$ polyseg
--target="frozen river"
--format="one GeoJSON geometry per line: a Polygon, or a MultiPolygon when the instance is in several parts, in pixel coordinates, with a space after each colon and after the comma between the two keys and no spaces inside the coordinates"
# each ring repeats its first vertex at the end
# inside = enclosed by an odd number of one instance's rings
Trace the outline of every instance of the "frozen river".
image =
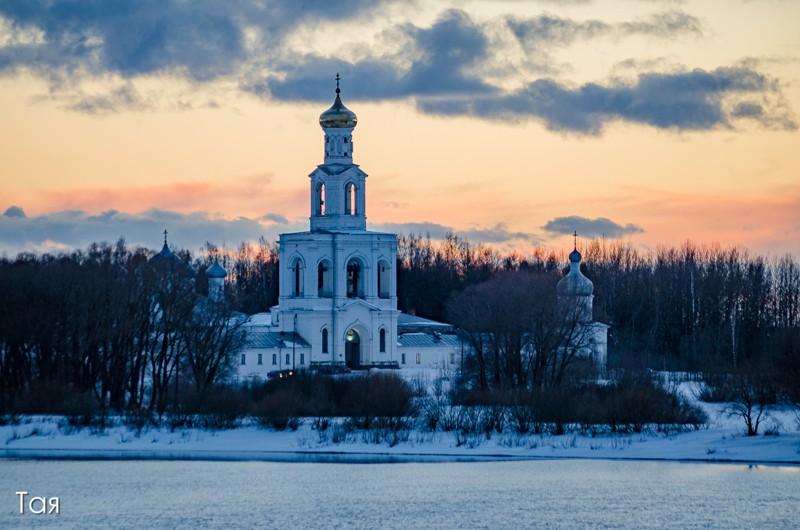
{"type": "Polygon", "coordinates": [[[612,527],[619,528],[787,528],[800,526],[800,467],[588,460],[559,460],[452,463],[355,464],[185,461],[118,461],[0,460],[0,528],[460,528],[612,527]],[[58,497],[59,514],[29,514],[31,496],[58,497]],[[18,491],[29,492],[21,515],[18,491]]]}

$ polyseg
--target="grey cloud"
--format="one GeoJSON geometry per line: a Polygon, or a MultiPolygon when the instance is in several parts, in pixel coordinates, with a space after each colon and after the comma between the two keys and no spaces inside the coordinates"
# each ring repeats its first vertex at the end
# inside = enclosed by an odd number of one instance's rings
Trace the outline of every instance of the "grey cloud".
{"type": "Polygon", "coordinates": [[[23,209],[17,206],[11,206],[3,213],[3,217],[16,218],[25,218],[26,215],[23,209]]]}
{"type": "Polygon", "coordinates": [[[77,92],[68,96],[68,102],[63,106],[67,109],[88,114],[101,114],[117,112],[127,110],[139,110],[149,108],[151,105],[146,101],[142,97],[129,82],[124,85],[112,89],[105,94],[99,95],[88,95],[77,92]]]}
{"type": "Polygon", "coordinates": [[[568,46],[576,42],[602,38],[616,39],[636,35],[643,35],[660,39],[682,37],[702,34],[702,25],[699,19],[681,11],[669,11],[652,15],[645,19],[615,23],[609,23],[599,20],[588,20],[578,21],[547,14],[529,18],[506,17],[505,24],[528,55],[531,69],[542,74],[552,74],[561,68],[552,55],[554,49],[568,46]]]}
{"type": "MultiPolygon", "coordinates": [[[[538,118],[551,130],[598,135],[607,123],[617,120],[639,123],[662,129],[705,130],[730,126],[731,120],[741,116],[726,110],[726,99],[743,95],[780,94],[775,84],[756,71],[746,67],[730,67],[707,71],[698,69],[688,72],[641,74],[635,84],[620,82],[604,85],[589,83],[576,88],[570,88],[551,80],[537,80],[521,90],[510,94],[496,94],[468,99],[451,99],[447,101],[417,101],[420,108],[426,112],[448,115],[473,115],[492,120],[516,120],[538,118]]],[[[774,108],[773,112],[783,119],[783,129],[793,129],[797,126],[784,109],[774,108]]],[[[764,125],[773,125],[774,117],[750,116],[758,119],[764,125]]]]}
{"type": "Polygon", "coordinates": [[[289,222],[287,218],[283,215],[270,213],[271,214],[266,214],[258,218],[261,221],[267,221],[280,224],[288,224],[289,222]]]}
{"type": "Polygon", "coordinates": [[[421,28],[407,24],[394,29],[414,44],[414,49],[406,50],[405,55],[411,64],[405,70],[389,58],[365,59],[356,63],[310,55],[286,67],[287,75],[282,79],[273,79],[248,85],[248,89],[269,94],[277,99],[302,100],[329,100],[331,91],[330,79],[320,76],[320,72],[340,72],[344,78],[343,91],[348,98],[367,99],[393,99],[411,96],[440,96],[450,94],[472,95],[491,92],[491,87],[468,73],[469,69],[487,59],[489,43],[483,29],[461,11],[452,10],[446,12],[429,28],[421,28]],[[358,83],[346,84],[348,79],[357,79],[358,83]]]}
{"type": "MultiPolygon", "coordinates": [[[[418,48],[407,53],[411,65],[405,69],[385,58],[373,58],[354,63],[308,55],[290,67],[285,78],[268,80],[248,87],[251,91],[267,93],[278,99],[313,100],[330,98],[330,81],[320,77],[320,71],[338,71],[359,82],[344,85],[345,98],[378,99],[413,98],[419,111],[436,115],[477,117],[481,119],[519,121],[539,119],[551,130],[598,136],[610,121],[627,121],[664,129],[703,131],[731,126],[736,119],[747,117],[766,127],[794,130],[796,125],[789,110],[783,106],[780,85],[749,66],[723,67],[708,71],[702,70],[640,73],[633,83],[614,78],[605,84],[588,83],[578,87],[566,86],[553,79],[541,78],[514,92],[506,92],[474,78],[470,70],[491,61],[485,30],[462,12],[448,11],[428,30],[405,25],[402,30],[418,48]],[[762,114],[744,113],[746,109],[732,110],[741,96],[764,100],[762,114]]],[[[565,41],[602,32],[650,33],[662,36],[682,32],[699,32],[699,21],[678,11],[656,16],[646,21],[610,25],[597,21],[579,24],[551,17],[539,17],[534,31],[550,40],[565,41]]]]}
{"type": "Polygon", "coordinates": [[[204,212],[195,212],[186,214],[158,209],[151,209],[138,214],[129,214],[111,210],[94,215],[78,210],[61,211],[39,216],[27,217],[8,214],[10,207],[0,219],[0,252],[11,254],[26,251],[40,252],[74,248],[83,248],[93,242],[114,241],[123,236],[130,245],[154,248],[160,247],[163,230],[168,229],[170,241],[176,246],[195,251],[200,248],[208,241],[215,244],[235,246],[244,241],[256,240],[262,236],[270,240],[275,239],[282,232],[303,230],[308,221],[289,222],[284,216],[277,214],[265,215],[273,222],[263,225],[258,220],[242,217],[235,219],[217,219],[204,212]]]}
{"type": "MultiPolygon", "coordinates": [[[[382,53],[378,51],[352,62],[341,58],[349,54],[337,54],[332,58],[312,54],[302,55],[288,47],[285,37],[304,25],[369,16],[379,7],[397,0],[371,0],[355,9],[345,0],[322,2],[284,2],[279,0],[219,2],[204,0],[187,4],[181,0],[94,2],[75,2],[64,0],[13,0],[0,3],[0,15],[18,31],[37,27],[45,37],[19,41],[0,48],[0,74],[25,66],[52,80],[49,98],[61,98],[64,107],[73,111],[97,114],[153,107],[153,102],[136,91],[130,81],[140,75],[175,75],[201,83],[220,78],[237,82],[240,90],[275,100],[304,101],[330,101],[332,74],[338,71],[345,77],[342,86],[346,101],[412,99],[421,112],[437,115],[474,117],[486,120],[540,120],[551,130],[598,136],[610,121],[626,121],[664,129],[701,131],[732,126],[735,120],[748,119],[764,127],[792,130],[797,127],[778,82],[761,74],[755,65],[688,71],[644,71],[633,81],[614,80],[571,87],[550,76],[526,81],[522,89],[509,92],[485,82],[479,73],[489,70],[504,51],[496,37],[498,26],[507,26],[525,46],[533,46],[543,72],[553,72],[546,51],[582,39],[640,34],[668,38],[702,33],[700,20],[679,10],[660,13],[644,19],[613,23],[598,20],[578,21],[546,15],[527,19],[500,17],[488,23],[478,23],[461,10],[444,11],[429,28],[405,23],[385,29],[387,40],[404,43],[400,50],[382,53]],[[123,79],[99,95],[82,93],[75,79],[116,73],[123,79]],[[254,27],[263,35],[256,46],[245,37],[254,27]]],[[[520,75],[509,70],[502,75],[520,75]]]]}
{"type": "Polygon", "coordinates": [[[541,242],[534,234],[509,231],[504,223],[500,223],[492,227],[484,228],[473,228],[465,230],[458,230],[452,227],[435,223],[422,222],[420,223],[387,223],[371,225],[372,229],[385,232],[410,235],[410,234],[437,239],[441,239],[449,233],[454,233],[465,238],[472,243],[507,243],[513,241],[524,241],[535,244],[541,242]]]}
{"type": "Polygon", "coordinates": [[[454,232],[452,227],[430,222],[419,222],[415,223],[388,223],[370,224],[370,229],[383,232],[400,234],[405,235],[417,235],[423,237],[429,236],[434,239],[440,239],[449,233],[454,232]]]}
{"type": "Polygon", "coordinates": [[[576,230],[579,235],[587,237],[598,237],[619,238],[627,235],[645,232],[642,227],[629,223],[624,226],[609,219],[604,217],[600,217],[593,219],[577,216],[568,216],[564,217],[558,217],[549,221],[542,227],[545,231],[557,234],[571,234],[576,230]]]}
{"type": "Polygon", "coordinates": [[[641,34],[663,38],[683,34],[702,35],[702,25],[699,19],[681,11],[669,11],[656,14],[642,20],[612,24],[598,20],[576,21],[570,19],[547,15],[524,19],[509,18],[506,23],[520,42],[524,45],[536,48],[546,45],[558,44],[563,45],[604,35],[623,36],[641,34]]]}
{"type": "MultiPolygon", "coordinates": [[[[0,48],[0,70],[24,65],[47,72],[87,70],[94,73],[110,71],[129,76],[178,70],[192,79],[203,81],[231,73],[251,56],[245,42],[245,28],[257,27],[265,37],[266,48],[274,48],[286,34],[304,22],[354,18],[352,3],[345,0],[327,0],[323,2],[303,2],[230,0],[223,2],[212,0],[198,0],[190,3],[180,0],[143,1],[139,0],[116,0],[112,2],[77,2],[69,0],[11,0],[0,3],[0,14],[18,28],[38,28],[45,36],[39,41],[0,48]]],[[[359,4],[358,14],[363,15],[390,0],[369,0],[359,4]]]]}

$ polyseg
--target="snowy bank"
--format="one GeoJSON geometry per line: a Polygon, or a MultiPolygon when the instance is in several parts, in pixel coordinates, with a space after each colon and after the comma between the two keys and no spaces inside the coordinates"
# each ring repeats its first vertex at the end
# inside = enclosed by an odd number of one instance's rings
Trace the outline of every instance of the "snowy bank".
{"type": "Polygon", "coordinates": [[[52,417],[28,417],[18,424],[0,426],[0,458],[241,460],[351,462],[443,461],[569,458],[721,462],[738,462],[758,464],[800,464],[800,438],[795,412],[788,410],[772,410],[771,427],[777,434],[746,437],[740,419],[728,417],[719,405],[703,404],[709,416],[709,424],[699,429],[666,435],[662,433],[614,434],[521,435],[513,433],[458,435],[452,432],[408,432],[407,438],[392,446],[386,443],[370,443],[369,433],[336,431],[333,425],[324,431],[314,430],[308,420],[296,431],[275,431],[252,425],[226,430],[147,428],[139,432],[120,424],[103,430],[65,428],[63,419],[52,417]]]}

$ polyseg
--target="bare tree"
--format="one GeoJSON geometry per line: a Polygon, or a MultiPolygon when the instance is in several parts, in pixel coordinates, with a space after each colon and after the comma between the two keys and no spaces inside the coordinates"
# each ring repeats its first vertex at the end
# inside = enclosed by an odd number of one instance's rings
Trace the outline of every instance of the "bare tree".
{"type": "Polygon", "coordinates": [[[246,320],[244,315],[234,313],[224,301],[204,299],[193,310],[190,318],[179,324],[179,334],[185,348],[186,359],[198,391],[202,392],[231,373],[235,354],[244,347],[245,335],[242,327],[246,320]]]}

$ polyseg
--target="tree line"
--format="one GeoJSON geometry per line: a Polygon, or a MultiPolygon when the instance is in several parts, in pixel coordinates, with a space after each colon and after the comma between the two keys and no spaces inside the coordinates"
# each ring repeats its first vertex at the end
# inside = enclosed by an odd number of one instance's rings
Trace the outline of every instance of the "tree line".
{"type": "MultiPolygon", "coordinates": [[[[147,409],[160,414],[186,400],[187,394],[208,395],[232,370],[232,357],[243,341],[234,314],[264,311],[277,303],[279,267],[277,245],[263,240],[228,250],[208,244],[196,258],[187,251],[177,251],[178,263],[159,268],[152,265],[153,250],[128,247],[124,241],[91,245],[85,250],[52,255],[22,254],[0,262],[0,409],[53,410],[55,401],[66,407],[75,396],[115,410],[147,409]],[[208,287],[204,272],[217,259],[228,271],[224,300],[214,304],[205,297],[208,287]]],[[[594,319],[610,324],[609,357],[611,366],[680,370],[727,372],[768,365],[785,374],[798,375],[800,334],[800,266],[791,256],[767,258],[738,247],[686,244],[643,251],[617,241],[590,241],[583,250],[582,272],[594,283],[594,319]]],[[[449,233],[441,242],[416,236],[398,236],[398,302],[401,309],[429,318],[456,323],[477,351],[464,362],[470,385],[479,390],[544,389],[557,387],[582,373],[575,346],[584,340],[571,314],[559,312],[554,286],[565,271],[565,256],[540,247],[527,254],[503,253],[449,233]],[[542,353],[532,360],[521,354],[526,346],[542,353]]]]}
{"type": "Polygon", "coordinates": [[[69,413],[71,409],[108,408],[119,411],[145,409],[161,415],[187,391],[204,392],[232,372],[232,354],[241,348],[243,338],[238,331],[244,320],[235,318],[229,303],[197,294],[198,275],[194,274],[189,254],[183,251],[172,259],[153,260],[153,252],[142,248],[131,249],[121,240],[114,245],[93,243],[87,250],[53,255],[20,254],[15,260],[0,259],[0,401],[0,411],[20,410],[31,413],[69,413]]]}
{"type": "MultiPolygon", "coordinates": [[[[619,241],[595,240],[582,247],[583,259],[580,270],[594,283],[594,319],[609,324],[609,355],[612,366],[639,366],[662,370],[733,370],[742,364],[757,362],[785,352],[796,344],[800,325],[800,264],[789,254],[773,259],[755,254],[739,246],[698,245],[688,241],[678,247],[661,246],[651,251],[641,250],[619,241]]],[[[522,299],[538,288],[531,285],[531,276],[537,276],[551,287],[533,295],[525,304],[534,309],[538,301],[547,300],[547,306],[554,307],[554,284],[567,270],[566,255],[539,248],[524,256],[518,253],[502,253],[451,234],[441,241],[412,237],[398,237],[398,292],[400,308],[436,320],[452,321],[461,318],[453,313],[453,303],[471,287],[481,285],[477,294],[486,307],[481,313],[487,327],[503,325],[489,321],[500,318],[498,306],[509,307],[517,301],[508,298],[510,292],[522,299]]],[[[518,317],[518,313],[510,312],[508,319],[518,317]]]]}

